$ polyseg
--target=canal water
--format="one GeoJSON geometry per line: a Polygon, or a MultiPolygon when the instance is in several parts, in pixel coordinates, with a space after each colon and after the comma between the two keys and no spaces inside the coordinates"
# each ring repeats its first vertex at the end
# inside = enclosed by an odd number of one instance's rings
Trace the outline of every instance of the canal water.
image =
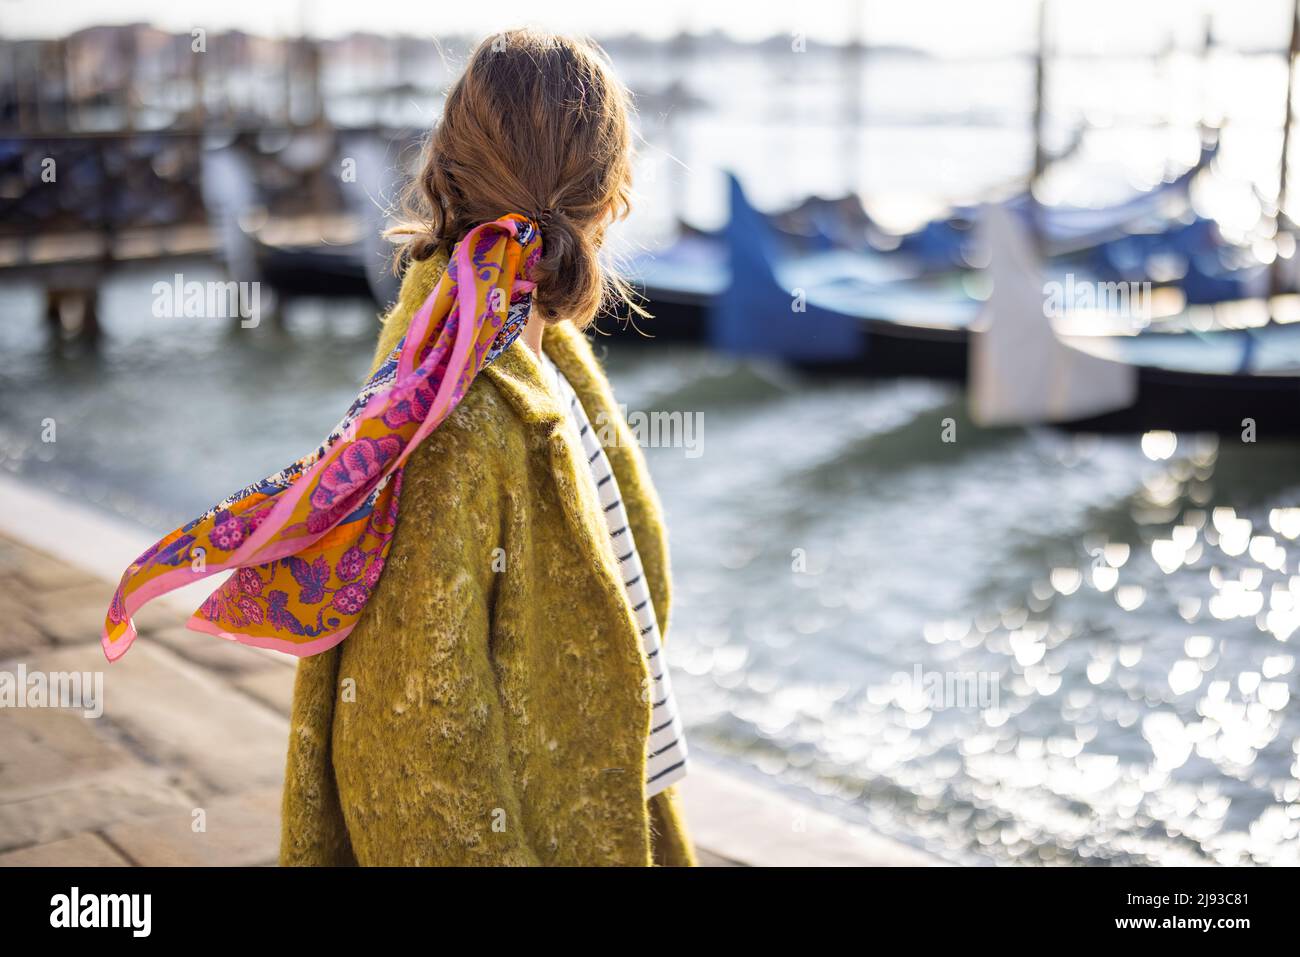
{"type": "MultiPolygon", "coordinates": [[[[968,421],[958,389],[925,381],[823,380],[681,347],[596,342],[629,413],[678,413],[696,426],[689,442],[668,440],[646,451],[669,521],[675,588],[668,652],[692,746],[884,831],[966,862],[1300,863],[1300,718],[1295,650],[1300,619],[1300,454],[1295,443],[1157,435],[1096,438],[1035,429],[979,430],[968,421]]],[[[366,370],[375,334],[374,310],[347,302],[301,302],[287,310],[285,326],[152,317],[152,272],[123,270],[104,286],[105,337],[99,354],[58,357],[44,345],[39,288],[0,285],[0,468],[39,486],[90,503],[159,534],[313,446],[337,420],[366,370]],[[40,441],[47,419],[57,424],[54,444],[40,441]]],[[[212,266],[184,264],[185,279],[220,279],[212,266]]]]}

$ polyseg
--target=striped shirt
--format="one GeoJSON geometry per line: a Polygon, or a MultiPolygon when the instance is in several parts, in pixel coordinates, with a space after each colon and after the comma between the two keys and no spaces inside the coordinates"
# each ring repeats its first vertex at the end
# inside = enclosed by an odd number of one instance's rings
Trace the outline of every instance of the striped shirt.
{"type": "Polygon", "coordinates": [[[543,356],[543,365],[548,371],[562,403],[568,409],[568,421],[587,460],[619,564],[628,600],[635,617],[652,685],[652,717],[646,752],[646,795],[650,797],[683,778],[687,771],[687,745],[672,690],[654,607],[612,467],[578,397],[561,372],[548,357],[543,356]]]}

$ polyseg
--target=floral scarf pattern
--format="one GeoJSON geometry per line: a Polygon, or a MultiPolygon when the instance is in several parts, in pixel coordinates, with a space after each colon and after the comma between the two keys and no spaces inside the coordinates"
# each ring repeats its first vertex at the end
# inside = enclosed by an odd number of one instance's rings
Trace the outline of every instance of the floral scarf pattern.
{"type": "Polygon", "coordinates": [[[279,472],[232,495],[150,547],[127,568],[108,608],[101,642],[108,660],[120,658],[137,636],[131,616],[148,601],[204,577],[235,569],[188,621],[189,628],[239,642],[308,657],[326,650],[349,635],[380,579],[396,527],[404,464],[415,449],[457,407],[476,375],[516,339],[527,320],[542,239],[536,224],[522,215],[510,214],[472,229],[455,248],[445,273],[417,312],[404,338],[368,381],[339,424],[316,450],[279,472]]]}

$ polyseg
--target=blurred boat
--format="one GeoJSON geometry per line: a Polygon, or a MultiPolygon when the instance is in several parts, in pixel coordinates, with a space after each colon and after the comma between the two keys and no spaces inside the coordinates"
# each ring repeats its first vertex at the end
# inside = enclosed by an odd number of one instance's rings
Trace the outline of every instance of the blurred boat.
{"type": "Polygon", "coordinates": [[[731,211],[727,227],[727,273],[732,278],[725,293],[716,297],[708,313],[708,342],[724,352],[857,371],[947,376],[964,374],[966,326],[977,314],[978,306],[970,291],[968,276],[953,272],[936,277],[918,276],[904,261],[887,254],[836,250],[792,255],[765,217],[749,203],[737,178],[730,178],[731,211]]]}
{"type": "Polygon", "coordinates": [[[298,239],[272,242],[261,236],[250,236],[258,277],[282,296],[320,296],[370,299],[374,297],[370,275],[365,266],[367,246],[358,239],[338,244],[323,242],[319,230],[309,226],[298,239]]]}
{"type": "Polygon", "coordinates": [[[1248,418],[1275,434],[1300,433],[1300,297],[1244,298],[1207,305],[1186,304],[1146,327],[1130,318],[1066,308],[1058,329],[1045,314],[1044,281],[1055,273],[1044,268],[1022,218],[1001,204],[991,204],[984,215],[1003,222],[1002,232],[982,237],[992,251],[990,270],[934,276],[899,274],[887,257],[865,257],[841,251],[780,258],[779,240],[764,217],[746,202],[739,183],[733,180],[728,265],[733,275],[747,277],[719,297],[710,315],[710,342],[730,354],[775,358],[820,370],[969,379],[974,420],[985,425],[1052,423],[1093,430],[1198,430],[1239,433],[1248,418]]]}
{"type": "Polygon", "coordinates": [[[1043,269],[1026,231],[1003,210],[993,206],[986,212],[982,232],[992,251],[992,292],[972,330],[968,392],[972,420],[985,427],[1053,424],[1086,431],[1199,431],[1241,435],[1249,425],[1258,437],[1300,434],[1300,297],[1293,295],[1190,307],[1152,327],[1119,329],[1112,315],[1100,310],[1069,310],[1055,323],[1043,317],[1043,269]]]}
{"type": "MultiPolygon", "coordinates": [[[[1258,262],[1250,250],[1224,240],[1216,220],[1192,214],[1152,231],[1136,231],[1100,244],[1082,254],[1082,264],[1105,281],[1149,282],[1179,288],[1189,304],[1201,304],[1263,296],[1270,292],[1270,266],[1258,262]]],[[[1294,287],[1294,277],[1290,277],[1289,284],[1294,287]]]]}
{"type": "Polygon", "coordinates": [[[1148,332],[1130,336],[1072,336],[1060,338],[1065,345],[1081,354],[1132,367],[1137,371],[1137,397],[1129,407],[1068,421],[1069,427],[1089,431],[1139,431],[1210,432],[1241,436],[1247,429],[1260,438],[1300,435],[1300,325],[1271,325],[1257,329],[1219,330],[1203,333],[1170,333],[1148,332]]]}
{"type": "MultiPolygon", "coordinates": [[[[662,248],[638,254],[619,264],[620,271],[647,299],[654,319],[640,327],[660,341],[707,341],[725,349],[775,355],[797,361],[806,352],[813,359],[836,347],[828,341],[819,345],[826,332],[819,332],[815,342],[791,342],[780,346],[775,326],[758,337],[730,332],[730,299],[745,308],[772,310],[774,303],[791,301],[790,287],[816,286],[818,295],[833,296],[837,284],[860,282],[881,286],[904,280],[922,280],[921,270],[905,257],[877,251],[863,241],[854,249],[845,248],[831,223],[830,214],[847,216],[843,230],[854,234],[870,227],[870,220],[855,197],[832,199],[812,197],[792,209],[770,214],[759,211],[748,201],[737,179],[729,175],[730,211],[727,224],[719,231],[705,231],[683,226],[676,241],[662,248]],[[750,276],[750,280],[733,290],[731,276],[750,276]]],[[[912,315],[933,304],[933,297],[923,284],[910,293],[901,287],[892,287],[890,300],[897,308],[884,310],[888,316],[912,315]]],[[[935,288],[949,288],[961,278],[952,273],[931,278],[935,288]]],[[[833,319],[818,327],[836,325],[833,319]]]]}
{"type": "Polygon", "coordinates": [[[274,212],[277,195],[303,191],[303,175],[331,163],[332,149],[315,130],[302,137],[286,135],[272,142],[263,134],[253,146],[236,138],[208,140],[202,153],[202,192],[209,220],[217,234],[224,263],[231,278],[264,282],[279,295],[378,298],[368,266],[374,250],[365,240],[367,222],[346,207],[324,212],[274,212]],[[273,176],[259,175],[259,165],[272,168],[273,176]],[[263,154],[275,154],[276,164],[263,163],[263,154]]]}
{"type": "MultiPolygon", "coordinates": [[[[648,303],[654,319],[639,322],[638,326],[657,341],[697,342],[706,338],[708,312],[711,304],[726,291],[730,273],[727,263],[727,247],[714,234],[685,229],[674,243],[659,250],[637,254],[616,265],[620,273],[648,303]]],[[[635,343],[638,336],[624,337],[635,343]]]]}
{"type": "MultiPolygon", "coordinates": [[[[729,226],[716,230],[703,230],[681,221],[674,241],[660,248],[641,252],[616,263],[616,268],[649,303],[654,320],[637,326],[657,340],[698,342],[708,339],[709,310],[716,299],[727,290],[731,273],[729,263],[729,226]]],[[[765,232],[770,232],[777,247],[772,254],[779,257],[829,252],[845,248],[850,236],[864,235],[872,223],[855,195],[834,199],[812,196],[790,209],[771,214],[758,212],[746,203],[746,209],[762,220],[765,232]]],[[[869,251],[865,241],[854,241],[854,247],[869,251]]]]}
{"type": "MultiPolygon", "coordinates": [[[[660,339],[701,339],[777,354],[777,341],[756,328],[744,335],[732,328],[727,305],[712,309],[724,290],[755,307],[754,295],[772,293],[769,272],[783,291],[775,299],[788,299],[792,289],[803,289],[821,310],[920,327],[926,332],[900,330],[904,337],[949,344],[978,309],[978,297],[964,294],[981,286],[964,275],[986,257],[977,249],[973,227],[977,207],[966,207],[907,236],[889,236],[877,227],[854,196],[831,200],[815,197],[779,214],[763,214],[752,207],[734,176],[730,181],[731,212],[728,225],[715,233],[683,229],[678,240],[664,248],[631,258],[623,271],[645,295],[658,321],[648,328],[660,339]],[[744,285],[732,290],[730,265],[737,246],[758,245],[763,256],[743,252],[740,259],[760,272],[744,285]]],[[[1001,203],[1015,218],[1039,231],[1048,254],[1061,259],[1060,268],[1102,280],[1159,281],[1184,287],[1189,302],[1210,302],[1262,293],[1265,269],[1257,263],[1229,263],[1215,223],[1192,217],[1188,190],[1194,177],[1209,166],[1218,150],[1217,139],[1204,145],[1198,163],[1163,184],[1107,208],[1035,207],[1027,191],[1001,203]]],[[[828,360],[816,343],[803,343],[791,357],[809,350],[828,360]]],[[[905,357],[910,367],[933,365],[924,357],[905,357]]],[[[964,357],[939,345],[959,367],[964,357]]]]}
{"type": "MultiPolygon", "coordinates": [[[[968,332],[989,292],[989,276],[972,269],[930,273],[903,255],[835,249],[812,251],[795,249],[747,199],[738,180],[730,182],[731,212],[727,229],[727,274],[745,278],[729,285],[707,314],[707,340],[727,352],[852,368],[873,374],[921,375],[960,379],[966,377],[968,332]]],[[[1170,281],[1171,294],[1153,289],[1166,314],[1161,321],[1166,329],[1180,326],[1177,311],[1188,305],[1254,299],[1269,292],[1267,268],[1259,264],[1234,266],[1231,256],[1248,263],[1248,252],[1223,244],[1214,221],[1189,216],[1188,220],[1163,231],[1128,235],[1074,255],[1051,259],[1043,277],[1082,286],[1116,282],[1148,282],[1158,267],[1170,281]]],[[[1014,205],[993,204],[1028,234],[1030,226],[1014,205]]],[[[1045,286],[1039,281],[1037,314],[1042,315],[1045,286]]]]}
{"type": "MultiPolygon", "coordinates": [[[[1185,212],[1189,204],[1189,189],[1196,176],[1211,165],[1218,151],[1218,139],[1214,138],[1205,143],[1195,164],[1171,179],[1118,203],[1104,207],[1049,206],[1037,204],[1028,190],[1023,190],[1000,204],[1040,237],[1048,256],[1057,256],[1080,252],[1111,241],[1121,240],[1137,231],[1156,233],[1185,212]]],[[[974,225],[984,204],[958,207],[950,214],[896,240],[897,250],[916,259],[927,268],[966,268],[981,258],[973,247],[975,236],[974,225]]]]}

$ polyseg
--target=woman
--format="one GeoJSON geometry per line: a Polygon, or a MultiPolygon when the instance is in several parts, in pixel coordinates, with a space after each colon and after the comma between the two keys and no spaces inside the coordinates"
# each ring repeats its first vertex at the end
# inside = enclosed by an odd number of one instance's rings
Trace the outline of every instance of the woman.
{"type": "Polygon", "coordinates": [[[371,378],[343,421],[318,450],[262,482],[242,490],[159,542],[127,569],[107,616],[102,644],[110,660],[119,657],[136,637],[131,615],[142,603],[204,575],[235,570],[189,622],[196,630],[299,655],[283,806],[282,863],[300,865],[691,865],[695,859],[670,787],[686,770],[685,744],[659,649],[669,610],[668,558],[660,509],[641,456],[581,330],[592,321],[612,284],[596,262],[603,231],[628,209],[631,149],[625,95],[594,46],[518,30],[482,43],[450,93],[413,193],[413,218],[400,232],[408,265],[398,301],[384,321],[371,378]]]}
{"type": "Polygon", "coordinates": [[[657,622],[668,621],[668,562],[659,508],[642,459],[580,330],[593,319],[605,293],[596,254],[606,224],[627,211],[631,146],[623,92],[594,50],[563,38],[514,31],[482,43],[448,98],[418,183],[417,219],[404,230],[410,263],[399,300],[381,334],[375,366],[390,354],[444,269],[447,243],[508,209],[536,213],[544,245],[531,310],[521,338],[485,369],[456,411],[412,458],[403,487],[403,513],[381,583],[357,631],[334,651],[302,661],[297,680],[284,808],[283,863],[562,864],[690,864],[693,856],[669,788],[645,801],[647,741],[653,721],[643,653],[630,563],[620,561],[634,541],[657,622]],[[605,451],[630,529],[611,538],[601,491],[554,386],[571,385],[587,418],[618,425],[618,444],[605,451]],[[356,699],[338,697],[344,679],[355,680],[356,699]],[[552,361],[562,379],[549,381],[543,357],[552,361]]]}

